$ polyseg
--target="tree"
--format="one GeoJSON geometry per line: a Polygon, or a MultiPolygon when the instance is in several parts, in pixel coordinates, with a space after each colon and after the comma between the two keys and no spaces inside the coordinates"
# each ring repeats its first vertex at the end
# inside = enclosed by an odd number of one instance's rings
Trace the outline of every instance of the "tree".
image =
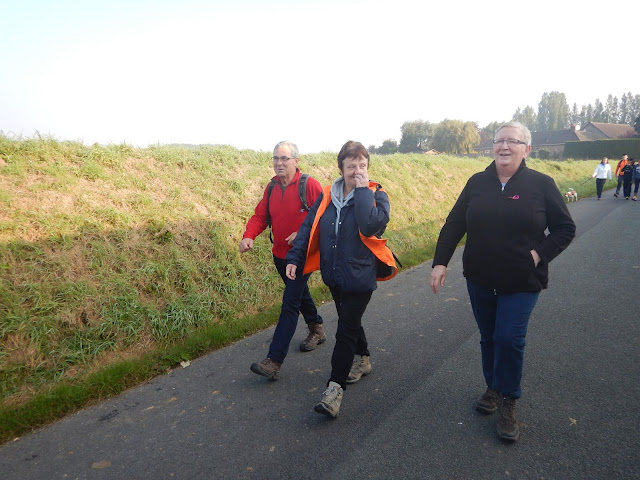
{"type": "Polygon", "coordinates": [[[634,125],[633,125],[636,132],[637,136],[640,136],[640,114],[635,120],[634,125]]]}
{"type": "Polygon", "coordinates": [[[428,122],[419,120],[405,122],[400,129],[402,134],[398,150],[403,153],[416,152],[420,152],[427,149],[427,143],[431,135],[432,125],[428,122]]]}
{"type": "Polygon", "coordinates": [[[384,141],[383,141],[382,145],[377,149],[377,153],[380,154],[389,154],[396,153],[398,150],[398,142],[394,139],[388,139],[384,141]]]}
{"type": "Polygon", "coordinates": [[[593,121],[594,110],[591,104],[588,104],[587,106],[585,123],[583,124],[585,125],[593,121]]]}
{"type": "Polygon", "coordinates": [[[537,131],[566,129],[569,125],[569,107],[564,93],[554,92],[544,93],[538,106],[537,127],[537,131]]]}
{"type": "Polygon", "coordinates": [[[480,137],[480,142],[478,143],[483,143],[489,140],[493,140],[495,136],[495,132],[504,122],[495,121],[488,124],[484,127],[480,129],[478,133],[480,137]]]}
{"type": "Polygon", "coordinates": [[[371,144],[372,145],[369,145],[368,149],[367,149],[370,154],[375,154],[377,153],[377,149],[376,149],[375,145],[371,144]]]}
{"type": "Polygon", "coordinates": [[[574,125],[580,124],[580,115],[578,112],[577,103],[574,102],[570,115],[570,122],[573,126],[574,125]]]}
{"type": "Polygon", "coordinates": [[[609,94],[606,103],[603,114],[603,121],[606,123],[618,123],[620,115],[619,110],[618,102],[618,98],[613,96],[612,94],[609,94]]]}
{"type": "Polygon", "coordinates": [[[596,122],[603,122],[604,120],[604,107],[602,103],[599,99],[600,98],[596,98],[591,121],[596,122]]]}
{"type": "Polygon", "coordinates": [[[532,106],[527,106],[522,111],[518,108],[514,114],[511,120],[517,121],[526,126],[531,131],[536,131],[537,123],[537,116],[532,106]]]}
{"type": "Polygon", "coordinates": [[[630,108],[630,102],[633,102],[633,97],[629,91],[629,94],[623,93],[622,97],[621,97],[619,110],[620,110],[619,122],[624,123],[631,124],[633,120],[630,115],[629,106],[630,108]]]}
{"type": "Polygon", "coordinates": [[[478,133],[476,124],[472,122],[465,122],[458,120],[450,120],[446,119],[435,126],[431,145],[433,149],[452,154],[461,154],[472,153],[475,146],[480,143],[480,136],[478,133]]]}

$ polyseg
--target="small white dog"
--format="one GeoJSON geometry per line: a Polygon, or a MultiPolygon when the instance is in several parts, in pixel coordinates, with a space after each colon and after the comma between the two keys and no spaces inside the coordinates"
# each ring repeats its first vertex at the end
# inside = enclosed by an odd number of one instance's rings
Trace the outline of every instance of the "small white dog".
{"type": "Polygon", "coordinates": [[[565,196],[568,202],[575,201],[579,200],[578,199],[578,195],[576,191],[572,188],[570,188],[565,194],[565,196]]]}

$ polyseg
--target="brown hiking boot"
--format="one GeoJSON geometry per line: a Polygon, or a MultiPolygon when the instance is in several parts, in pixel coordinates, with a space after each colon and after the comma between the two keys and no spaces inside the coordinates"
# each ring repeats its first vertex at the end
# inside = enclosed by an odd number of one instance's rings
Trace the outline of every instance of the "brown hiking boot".
{"type": "Polygon", "coordinates": [[[270,359],[271,358],[267,358],[262,361],[258,363],[253,363],[250,368],[256,374],[264,376],[273,380],[278,380],[281,364],[270,359]]]}
{"type": "Polygon", "coordinates": [[[313,350],[321,343],[325,342],[326,338],[324,332],[322,323],[313,322],[308,324],[309,333],[305,340],[300,344],[300,350],[304,352],[313,350]]]}
{"type": "Polygon", "coordinates": [[[498,407],[497,404],[499,395],[497,391],[488,387],[485,392],[481,397],[476,400],[476,410],[485,414],[491,414],[495,413],[498,407]]]}
{"type": "Polygon", "coordinates": [[[350,372],[346,381],[346,383],[350,384],[358,382],[362,377],[367,375],[372,372],[372,367],[370,361],[370,357],[367,355],[356,355],[352,364],[350,372]]]}
{"type": "Polygon", "coordinates": [[[516,399],[512,397],[500,395],[499,393],[498,398],[498,408],[497,431],[498,434],[502,439],[510,441],[516,441],[519,436],[519,428],[518,423],[515,417],[515,409],[516,399]]]}

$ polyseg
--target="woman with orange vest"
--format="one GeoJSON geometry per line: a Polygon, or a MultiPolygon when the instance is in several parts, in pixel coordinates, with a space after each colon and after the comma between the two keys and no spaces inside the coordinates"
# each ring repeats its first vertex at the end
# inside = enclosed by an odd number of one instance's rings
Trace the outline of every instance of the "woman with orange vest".
{"type": "Polygon", "coordinates": [[[396,275],[397,269],[391,251],[385,246],[386,241],[378,237],[385,229],[389,220],[389,201],[386,193],[378,183],[368,181],[369,153],[360,142],[348,141],[338,153],[338,166],[342,175],[331,186],[326,186],[299,229],[292,248],[287,254],[286,274],[291,279],[295,279],[297,274],[305,274],[320,269],[323,281],[331,291],[338,314],[336,341],[331,361],[332,371],[321,401],[314,408],[316,412],[335,418],[339,413],[343,392],[349,383],[354,383],[371,372],[370,354],[362,322],[362,317],[377,285],[377,279],[386,280],[396,275]]]}

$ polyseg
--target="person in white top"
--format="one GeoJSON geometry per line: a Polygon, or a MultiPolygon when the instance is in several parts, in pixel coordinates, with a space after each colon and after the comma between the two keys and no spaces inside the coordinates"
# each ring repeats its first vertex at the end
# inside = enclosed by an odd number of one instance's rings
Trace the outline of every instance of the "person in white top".
{"type": "Polygon", "coordinates": [[[603,187],[607,179],[608,180],[612,180],[611,168],[608,162],[608,158],[603,156],[601,163],[597,165],[592,176],[596,178],[596,183],[597,199],[600,200],[602,195],[603,187]]]}

